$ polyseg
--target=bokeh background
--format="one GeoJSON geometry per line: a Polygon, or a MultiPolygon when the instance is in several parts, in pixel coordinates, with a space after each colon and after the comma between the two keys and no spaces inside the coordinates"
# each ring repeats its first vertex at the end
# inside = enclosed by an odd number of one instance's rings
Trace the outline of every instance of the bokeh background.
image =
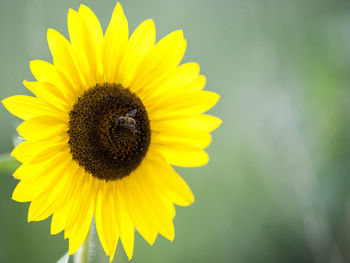
{"type": "MultiPolygon", "coordinates": [[[[189,208],[178,207],[175,219],[176,237],[172,243],[159,236],[152,248],[137,234],[133,262],[242,262],[246,263],[285,262],[350,262],[350,63],[350,2],[346,0],[218,0],[214,1],[204,0],[121,0],[132,30],[146,18],[154,18],[158,39],[177,29],[183,29],[189,44],[184,61],[197,61],[201,66],[201,71],[208,79],[206,88],[221,94],[221,100],[211,113],[223,119],[223,124],[213,135],[213,144],[207,149],[212,160],[204,168],[177,169],[191,187],[196,197],[195,203],[189,208]]],[[[66,20],[69,7],[77,10],[81,2],[87,4],[98,16],[105,31],[115,5],[116,0],[90,1],[64,0],[0,0],[0,98],[27,93],[22,84],[23,79],[34,80],[28,68],[31,59],[52,60],[46,42],[46,28],[55,28],[68,37],[66,20]]],[[[28,204],[16,203],[10,198],[17,181],[10,176],[17,164],[11,161],[0,169],[0,262],[55,262],[67,252],[68,243],[61,234],[52,237],[49,233],[50,221],[27,223],[28,204]]],[[[11,151],[16,133],[15,128],[21,121],[11,115],[0,105],[0,154],[11,151]]],[[[114,262],[126,262],[126,257],[120,245],[114,262]]],[[[98,244],[95,262],[107,262],[98,244]]]]}

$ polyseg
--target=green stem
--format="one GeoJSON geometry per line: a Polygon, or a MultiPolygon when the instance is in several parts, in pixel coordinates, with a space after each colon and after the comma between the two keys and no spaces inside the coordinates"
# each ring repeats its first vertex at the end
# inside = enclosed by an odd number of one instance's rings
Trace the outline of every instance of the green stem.
{"type": "Polygon", "coordinates": [[[91,245],[92,235],[92,228],[93,226],[91,225],[88,233],[81,249],[81,253],[80,262],[77,263],[88,263],[89,261],[89,253],[91,245]]]}

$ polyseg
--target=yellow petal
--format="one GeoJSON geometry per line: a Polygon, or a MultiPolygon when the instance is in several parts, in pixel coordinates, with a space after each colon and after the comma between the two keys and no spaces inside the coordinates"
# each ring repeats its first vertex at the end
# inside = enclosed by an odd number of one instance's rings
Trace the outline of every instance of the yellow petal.
{"type": "Polygon", "coordinates": [[[71,156],[67,147],[59,151],[56,155],[51,158],[49,158],[41,163],[31,163],[26,161],[32,159],[28,157],[23,153],[20,155],[24,157],[22,158],[27,158],[23,164],[17,168],[13,175],[16,179],[25,180],[32,180],[41,176],[43,176],[48,173],[49,173],[52,165],[56,165],[61,162],[65,160],[64,158],[67,158],[67,160],[71,160],[71,156]]]}
{"type": "Polygon", "coordinates": [[[53,214],[51,222],[51,226],[50,233],[53,235],[57,234],[64,230],[65,224],[65,216],[64,218],[65,210],[63,209],[56,211],[53,214]]]}
{"type": "MultiPolygon", "coordinates": [[[[149,101],[156,98],[158,100],[164,96],[168,97],[172,95],[180,95],[184,92],[188,92],[186,87],[197,80],[200,69],[199,65],[193,62],[189,62],[179,66],[168,75],[160,85],[155,86],[153,90],[149,89],[143,92],[144,98],[145,103],[148,104],[148,100],[149,101]]],[[[151,101],[150,106],[154,104],[151,101]]]]}
{"type": "Polygon", "coordinates": [[[64,226],[65,231],[64,232],[64,236],[65,238],[69,238],[73,235],[76,228],[76,224],[80,222],[81,218],[79,218],[79,214],[82,208],[82,202],[83,202],[87,201],[82,199],[83,197],[84,188],[82,187],[86,184],[85,183],[89,178],[86,177],[84,172],[82,172],[79,176],[81,177],[75,179],[79,181],[78,182],[75,188],[74,188],[72,193],[70,199],[63,208],[64,212],[62,215],[64,226]]]}
{"type": "Polygon", "coordinates": [[[183,32],[179,30],[169,34],[158,42],[151,50],[140,64],[135,72],[135,76],[134,80],[130,84],[130,89],[135,92],[143,89],[150,90],[161,83],[168,74],[175,70],[178,65],[182,59],[186,48],[186,42],[183,38],[183,32]]]}
{"type": "Polygon", "coordinates": [[[186,206],[190,205],[194,200],[192,192],[185,182],[174,170],[166,161],[161,155],[161,154],[151,147],[142,164],[146,170],[144,174],[147,178],[153,182],[164,195],[168,196],[169,199],[177,205],[186,206]]]}
{"type": "MultiPolygon", "coordinates": [[[[140,95],[144,104],[147,108],[153,105],[153,100],[161,98],[167,98],[176,95],[180,96],[184,93],[200,91],[205,87],[206,83],[206,77],[202,75],[197,76],[192,82],[188,82],[194,74],[195,65],[193,71],[189,70],[182,73],[178,72],[181,67],[193,63],[188,63],[180,66],[162,82],[156,86],[152,89],[148,89],[142,92],[140,95]],[[184,74],[188,73],[189,75],[184,74]]],[[[189,66],[184,69],[190,68],[189,66]]]]}
{"type": "Polygon", "coordinates": [[[208,91],[194,91],[196,92],[183,93],[180,95],[169,97],[165,96],[157,98],[157,103],[153,103],[154,106],[148,109],[150,113],[150,119],[153,120],[176,118],[184,117],[203,113],[211,108],[216,104],[220,97],[217,93],[212,92],[208,91]]]}
{"type": "Polygon", "coordinates": [[[48,144],[47,148],[43,148],[38,154],[34,155],[33,160],[32,158],[31,163],[40,163],[54,156],[57,152],[61,151],[65,148],[69,150],[70,150],[67,143],[68,143],[68,139],[65,143],[60,142],[55,144],[49,145],[48,144]]]}
{"type": "Polygon", "coordinates": [[[144,58],[153,46],[155,42],[156,36],[155,26],[153,20],[149,19],[140,24],[135,30],[131,36],[126,48],[120,68],[118,78],[124,87],[129,87],[130,84],[134,76],[135,71],[144,58]]]}
{"type": "Polygon", "coordinates": [[[176,88],[177,87],[188,84],[192,82],[197,78],[200,71],[200,68],[198,64],[194,62],[190,62],[181,65],[178,67],[176,69],[163,85],[166,86],[172,86],[176,88]]]}
{"type": "Polygon", "coordinates": [[[197,167],[202,166],[207,164],[209,160],[209,157],[207,153],[203,150],[196,149],[187,145],[181,145],[179,144],[175,146],[177,147],[159,146],[153,146],[159,151],[160,151],[163,156],[166,160],[166,161],[172,165],[183,167],[197,167]]]}
{"type": "Polygon", "coordinates": [[[205,165],[209,160],[208,154],[202,150],[211,143],[211,136],[208,132],[188,133],[181,133],[181,130],[178,134],[162,132],[164,133],[153,133],[152,144],[154,148],[158,149],[169,163],[173,165],[179,166],[190,167],[195,167],[205,165]]]}
{"type": "Polygon", "coordinates": [[[51,215],[55,210],[56,212],[57,207],[56,203],[61,197],[64,193],[71,182],[70,174],[67,173],[71,165],[70,166],[70,162],[65,169],[63,173],[60,174],[60,178],[55,183],[48,193],[33,200],[30,205],[28,215],[28,222],[35,221],[40,221],[45,219],[51,215]]]}
{"type": "Polygon", "coordinates": [[[71,182],[66,188],[66,191],[63,192],[60,199],[55,203],[55,211],[52,218],[51,229],[51,234],[56,234],[60,232],[65,229],[68,223],[68,216],[73,213],[72,208],[74,203],[76,203],[76,199],[80,192],[83,184],[86,178],[84,175],[84,170],[73,162],[71,162],[70,168],[66,171],[70,178],[71,182]]]}
{"type": "Polygon", "coordinates": [[[94,187],[93,182],[93,178],[84,171],[84,169],[80,169],[83,170],[79,176],[80,177],[78,182],[76,186],[71,195],[72,202],[70,202],[70,208],[66,210],[70,210],[67,217],[65,229],[65,236],[67,237],[71,237],[71,233],[74,229],[78,221],[79,215],[84,207],[80,206],[83,202],[87,202],[89,200],[83,199],[87,196],[91,196],[91,198],[94,198],[94,196],[91,192],[91,188],[93,188],[94,187]]]}
{"type": "MultiPolygon", "coordinates": [[[[16,146],[12,152],[11,151],[11,156],[15,157],[19,162],[23,163],[32,159],[33,152],[34,154],[36,154],[41,150],[40,146],[39,149],[34,147],[34,149],[32,152],[31,147],[32,141],[27,141],[29,140],[25,141],[16,146]]],[[[34,145],[36,145],[35,142],[34,145]]]]}
{"type": "MultiPolygon", "coordinates": [[[[83,191],[83,187],[85,187],[86,181],[88,181],[84,175],[85,173],[84,168],[80,167],[75,161],[71,161],[70,165],[66,168],[65,174],[67,174],[67,179],[69,183],[66,184],[65,191],[62,191],[60,198],[57,199],[54,205],[56,211],[66,206],[72,198],[74,195],[75,191],[79,191],[81,192],[83,191]]],[[[94,195],[90,193],[92,199],[94,195]]]]}
{"type": "Polygon", "coordinates": [[[152,136],[152,143],[155,145],[167,146],[171,148],[176,147],[178,146],[176,145],[187,145],[193,148],[198,149],[203,149],[209,146],[212,140],[211,134],[209,133],[202,133],[195,135],[194,133],[192,136],[188,134],[184,134],[172,135],[153,133],[152,136]]]}
{"type": "Polygon", "coordinates": [[[198,91],[203,90],[204,87],[206,83],[206,77],[202,75],[201,75],[197,77],[196,80],[186,85],[183,85],[179,87],[178,88],[179,92],[180,90],[187,91],[198,91]]]}
{"type": "Polygon", "coordinates": [[[216,129],[222,122],[219,118],[212,116],[204,114],[192,116],[185,118],[172,119],[152,120],[151,118],[151,128],[153,133],[157,133],[162,134],[169,136],[184,136],[193,137],[199,134],[206,133],[210,132],[216,129]]]}
{"type": "Polygon", "coordinates": [[[98,186],[96,194],[96,199],[94,215],[95,223],[97,232],[102,246],[108,255],[109,255],[109,247],[105,236],[104,235],[102,216],[102,215],[104,196],[105,181],[100,181],[98,182],[98,186]]]}
{"type": "Polygon", "coordinates": [[[86,24],[88,32],[90,33],[91,38],[92,42],[88,44],[90,44],[90,49],[94,52],[96,53],[96,78],[98,83],[103,83],[104,81],[103,71],[102,58],[103,31],[102,30],[100,23],[98,19],[91,9],[90,9],[86,6],[82,4],[81,4],[78,11],[78,14],[83,22],[86,24]]]}
{"type": "Polygon", "coordinates": [[[132,259],[134,244],[134,225],[127,209],[125,201],[125,196],[122,194],[119,183],[115,183],[114,185],[115,189],[114,191],[115,195],[114,197],[116,221],[118,225],[119,229],[120,237],[125,251],[130,261],[131,257],[132,259]]]}
{"type": "MultiPolygon", "coordinates": [[[[28,172],[32,174],[31,178],[26,180],[21,180],[17,185],[13,193],[12,198],[19,202],[26,202],[31,201],[44,195],[48,193],[51,189],[60,179],[61,173],[65,171],[71,161],[69,158],[70,152],[62,152],[57,154],[54,158],[52,158],[46,162],[41,164],[42,168],[38,171],[39,170],[35,171],[28,166],[27,167],[28,172]]],[[[33,165],[32,168],[36,168],[33,165]]]]}
{"type": "Polygon", "coordinates": [[[107,254],[112,261],[119,237],[119,234],[115,220],[115,215],[114,208],[113,199],[111,195],[113,194],[112,188],[112,184],[102,181],[98,190],[96,198],[95,217],[96,228],[102,245],[107,254]]]}
{"type": "Polygon", "coordinates": [[[17,95],[15,96],[9,97],[3,100],[2,101],[2,102],[8,111],[14,115],[24,120],[25,120],[41,115],[45,115],[49,114],[51,115],[55,115],[55,110],[46,104],[42,103],[41,101],[36,98],[30,96],[22,95],[17,95]]]}
{"type": "Polygon", "coordinates": [[[110,182],[108,183],[107,184],[107,189],[105,197],[106,201],[104,212],[105,212],[104,219],[104,223],[107,227],[107,230],[109,225],[109,230],[106,231],[109,235],[108,239],[110,243],[110,246],[112,250],[110,252],[110,262],[114,261],[113,260],[117,245],[119,238],[119,227],[118,223],[115,219],[117,218],[117,213],[115,201],[115,196],[116,194],[114,184],[115,183],[110,182]]]}
{"type": "Polygon", "coordinates": [[[77,12],[73,9],[69,9],[68,16],[68,29],[71,42],[72,46],[75,51],[76,56],[79,67],[89,87],[92,87],[96,85],[98,79],[97,68],[97,53],[94,45],[93,44],[94,42],[86,25],[79,16],[77,12]]]}
{"type": "Polygon", "coordinates": [[[73,223],[67,231],[70,232],[66,235],[69,237],[69,254],[71,255],[75,253],[79,249],[83,243],[86,237],[90,227],[93,215],[95,200],[95,194],[94,190],[93,180],[90,175],[85,174],[86,178],[85,177],[84,183],[81,188],[82,193],[78,205],[79,209],[77,209],[72,221],[73,223]]]}
{"type": "Polygon", "coordinates": [[[52,140],[38,141],[31,141],[27,140],[16,146],[14,150],[12,151],[11,156],[15,157],[19,161],[23,163],[25,162],[29,162],[34,159],[35,159],[34,163],[39,161],[41,162],[46,160],[50,158],[65,147],[69,147],[67,145],[69,139],[68,134],[65,134],[61,137],[53,138],[52,140]]]}
{"type": "Polygon", "coordinates": [[[171,218],[169,218],[166,212],[166,208],[165,210],[160,203],[156,203],[152,197],[149,192],[144,186],[141,179],[139,177],[143,175],[139,174],[139,170],[138,169],[130,179],[131,185],[131,190],[134,196],[137,200],[137,205],[138,209],[147,222],[153,226],[158,232],[168,239],[172,241],[174,237],[174,227],[171,218]]]}
{"type": "Polygon", "coordinates": [[[61,115],[66,112],[70,110],[72,104],[63,95],[56,86],[55,86],[50,83],[46,82],[41,82],[35,81],[31,82],[27,81],[23,81],[23,85],[29,90],[44,103],[51,106],[56,113],[57,111],[57,115],[61,115]]]}
{"type": "MultiPolygon", "coordinates": [[[[17,179],[21,180],[24,178],[29,177],[29,178],[35,175],[38,171],[36,168],[41,168],[41,167],[37,165],[33,165],[28,163],[24,163],[18,167],[13,174],[13,177],[17,179]]],[[[31,158],[26,156],[26,157],[23,158],[31,158]]],[[[21,159],[17,159],[20,161],[21,161],[21,159]]]]}
{"type": "MultiPolygon", "coordinates": [[[[163,214],[164,212],[171,221],[174,218],[176,213],[175,208],[173,204],[173,200],[171,200],[165,192],[164,189],[159,189],[160,187],[154,181],[149,174],[147,175],[148,171],[146,174],[146,168],[145,171],[142,176],[142,182],[146,188],[147,190],[148,188],[152,195],[152,197],[156,203],[160,204],[163,210],[163,214]]],[[[161,187],[164,188],[164,186],[161,187]]]]}
{"type": "Polygon", "coordinates": [[[115,83],[113,82],[119,83],[117,74],[119,70],[120,65],[128,40],[129,31],[128,30],[128,23],[121,6],[118,2],[113,12],[111,20],[104,37],[102,52],[102,58],[106,82],[115,83]]]}
{"type": "Polygon", "coordinates": [[[48,205],[47,198],[48,197],[44,196],[32,201],[29,207],[28,216],[28,222],[36,221],[40,221],[45,219],[49,217],[53,212],[53,211],[52,207],[48,205]]]}
{"type": "Polygon", "coordinates": [[[82,214],[77,218],[82,220],[80,220],[76,224],[76,226],[73,233],[72,234],[69,239],[69,255],[73,255],[82,245],[89,231],[92,220],[94,207],[91,203],[87,202],[88,203],[83,203],[82,205],[86,211],[86,213],[82,214]]]}
{"type": "Polygon", "coordinates": [[[175,214],[175,210],[173,206],[171,201],[163,196],[157,185],[153,184],[152,180],[145,180],[145,174],[147,171],[146,169],[140,168],[140,176],[135,178],[139,187],[144,194],[145,200],[149,200],[147,202],[153,210],[153,214],[157,217],[161,224],[163,224],[166,230],[167,234],[167,238],[172,241],[174,237],[174,227],[172,223],[172,219],[174,218],[175,214]]]}
{"type": "Polygon", "coordinates": [[[38,60],[34,60],[30,62],[30,68],[32,73],[36,79],[40,82],[45,82],[49,83],[58,88],[58,89],[64,96],[67,100],[68,102],[74,100],[75,102],[75,96],[73,91],[74,89],[68,78],[59,70],[53,65],[45,61],[38,60]]]}
{"type": "Polygon", "coordinates": [[[37,139],[39,140],[47,138],[52,138],[56,136],[61,136],[68,131],[68,127],[67,123],[66,123],[61,120],[51,116],[42,115],[25,121],[20,124],[16,129],[23,138],[32,139],[37,139]]]}
{"type": "Polygon", "coordinates": [[[123,178],[119,183],[119,188],[125,197],[125,201],[129,214],[132,219],[136,229],[137,229],[140,234],[149,244],[153,245],[158,233],[147,220],[142,214],[138,208],[138,197],[133,196],[132,187],[130,180],[130,178],[133,174],[133,173],[127,177],[123,178]]]}
{"type": "Polygon", "coordinates": [[[71,82],[77,96],[79,96],[81,91],[83,87],[87,88],[84,80],[81,75],[81,73],[78,68],[77,62],[75,57],[75,53],[71,45],[67,39],[54,29],[48,29],[47,34],[47,39],[48,43],[53,59],[54,64],[71,82]]]}

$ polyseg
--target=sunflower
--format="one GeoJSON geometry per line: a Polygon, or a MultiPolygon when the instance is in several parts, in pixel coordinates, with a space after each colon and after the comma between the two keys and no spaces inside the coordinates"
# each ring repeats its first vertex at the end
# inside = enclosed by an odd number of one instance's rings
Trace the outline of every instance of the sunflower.
{"type": "Polygon", "coordinates": [[[106,253],[112,261],[119,238],[130,260],[133,253],[135,228],[151,246],[159,234],[172,241],[174,237],[173,219],[175,215],[174,204],[188,207],[194,200],[193,194],[187,185],[171,166],[193,167],[202,166],[208,162],[208,156],[204,149],[212,142],[210,133],[222,123],[218,118],[202,114],[215,105],[220,96],[215,93],[203,90],[206,80],[199,72],[199,65],[191,62],[179,65],[186,49],[186,41],[181,30],[173,32],[155,43],[156,36],[154,22],[150,19],[141,23],[129,37],[128,23],[119,2],[114,9],[110,23],[104,35],[96,15],[83,4],[78,11],[68,10],[68,29],[70,42],[53,28],[47,30],[47,40],[53,59],[53,64],[40,60],[30,61],[30,69],[36,81],[23,81],[23,85],[36,96],[16,95],[2,101],[9,112],[24,120],[18,127],[18,133],[26,140],[13,150],[12,155],[23,164],[12,175],[20,181],[15,188],[12,198],[19,202],[31,202],[28,214],[28,221],[40,221],[52,216],[51,235],[64,231],[64,236],[69,239],[69,254],[75,253],[86,239],[93,217],[100,241],[106,253]]]}

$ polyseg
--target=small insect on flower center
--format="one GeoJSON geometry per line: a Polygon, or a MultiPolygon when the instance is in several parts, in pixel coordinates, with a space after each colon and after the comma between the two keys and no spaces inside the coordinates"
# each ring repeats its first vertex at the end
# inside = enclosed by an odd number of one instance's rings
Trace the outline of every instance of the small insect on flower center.
{"type": "Polygon", "coordinates": [[[140,99],[128,89],[118,84],[106,84],[97,84],[95,87],[88,90],[80,97],[74,105],[69,115],[69,143],[73,157],[78,163],[94,176],[100,179],[109,180],[113,180],[120,179],[128,175],[139,166],[147,152],[150,143],[151,133],[147,112],[140,99]]]}

